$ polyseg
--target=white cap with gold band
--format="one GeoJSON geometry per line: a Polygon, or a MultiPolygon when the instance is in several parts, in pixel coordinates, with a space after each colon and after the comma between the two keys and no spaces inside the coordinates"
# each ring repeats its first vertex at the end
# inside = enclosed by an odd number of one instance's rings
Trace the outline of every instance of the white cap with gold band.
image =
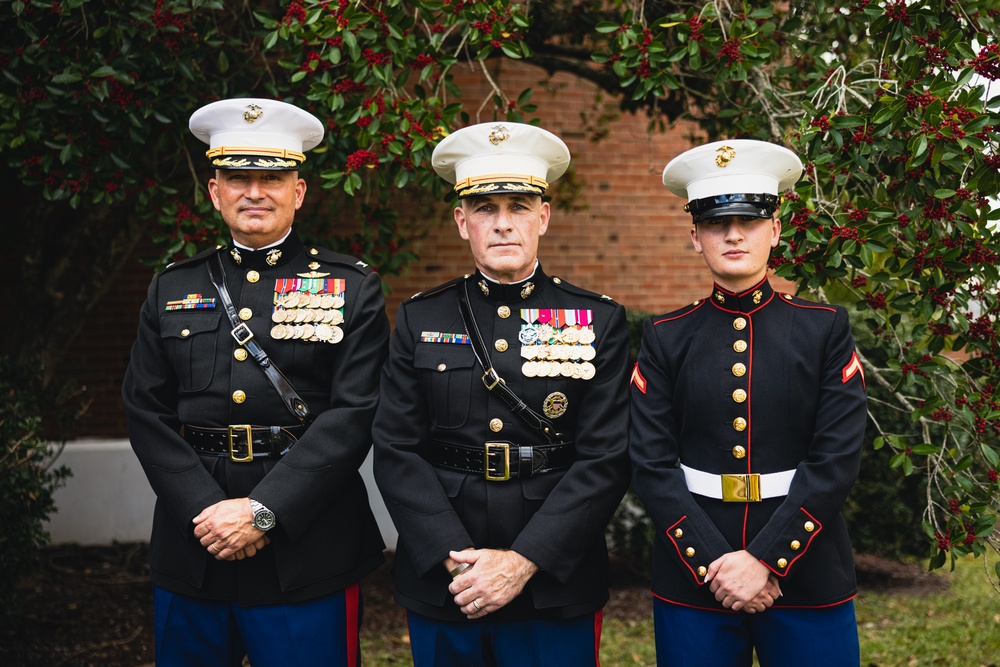
{"type": "Polygon", "coordinates": [[[443,179],[452,184],[459,198],[478,195],[524,193],[542,195],[549,185],[564,174],[570,163],[570,153],[564,142],[551,132],[528,124],[508,122],[492,122],[468,126],[451,133],[438,144],[432,155],[432,166],[443,179]]]}
{"type": "Polygon", "coordinates": [[[189,128],[196,137],[210,146],[206,154],[213,166],[220,169],[295,170],[306,160],[305,151],[312,149],[321,142],[325,131],[322,123],[311,114],[293,105],[274,100],[255,98],[235,98],[214,102],[196,110],[190,118],[189,128]]]}

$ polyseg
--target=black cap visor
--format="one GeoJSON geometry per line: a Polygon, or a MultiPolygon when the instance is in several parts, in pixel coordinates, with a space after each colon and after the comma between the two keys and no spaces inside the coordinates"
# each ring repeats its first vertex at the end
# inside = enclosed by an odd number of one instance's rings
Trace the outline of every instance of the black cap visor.
{"type": "Polygon", "coordinates": [[[770,218],[774,213],[779,203],[779,196],[769,194],[728,194],[694,200],[690,201],[685,207],[686,211],[691,212],[694,223],[714,218],[733,216],[739,216],[757,218],[770,218]]]}

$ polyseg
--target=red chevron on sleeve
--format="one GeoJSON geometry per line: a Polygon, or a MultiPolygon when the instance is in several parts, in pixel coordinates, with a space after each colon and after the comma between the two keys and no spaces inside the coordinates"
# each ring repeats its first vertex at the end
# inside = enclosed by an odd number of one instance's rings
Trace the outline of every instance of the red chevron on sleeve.
{"type": "Polygon", "coordinates": [[[863,367],[855,350],[849,362],[842,370],[842,383],[848,382],[856,373],[860,373],[863,386],[865,386],[865,380],[863,367]]]}
{"type": "Polygon", "coordinates": [[[639,391],[640,391],[645,395],[647,386],[647,381],[641,373],[637,362],[631,376],[631,384],[635,385],[639,391]]]}

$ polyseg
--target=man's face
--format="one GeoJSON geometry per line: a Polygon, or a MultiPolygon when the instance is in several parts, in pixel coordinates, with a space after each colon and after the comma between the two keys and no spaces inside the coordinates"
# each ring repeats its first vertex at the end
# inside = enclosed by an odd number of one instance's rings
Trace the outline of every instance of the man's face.
{"type": "Polygon", "coordinates": [[[477,267],[484,275],[503,283],[517,282],[530,276],[536,263],[539,237],[546,233],[550,215],[550,206],[537,195],[507,194],[465,198],[460,207],[454,209],[454,216],[461,237],[469,242],[477,267]]]}
{"type": "Polygon", "coordinates": [[[750,218],[738,216],[726,216],[697,223],[691,230],[691,237],[696,251],[702,254],[715,282],[724,288],[734,292],[741,292],[757,284],[766,274],[770,250],[776,246],[780,238],[780,224],[776,218],[750,218]]]}
{"type": "Polygon", "coordinates": [[[306,182],[299,178],[297,171],[240,170],[216,170],[216,177],[208,182],[209,193],[216,209],[220,211],[235,241],[252,248],[259,248],[279,241],[291,228],[295,211],[301,207],[306,190],[306,182]]]}

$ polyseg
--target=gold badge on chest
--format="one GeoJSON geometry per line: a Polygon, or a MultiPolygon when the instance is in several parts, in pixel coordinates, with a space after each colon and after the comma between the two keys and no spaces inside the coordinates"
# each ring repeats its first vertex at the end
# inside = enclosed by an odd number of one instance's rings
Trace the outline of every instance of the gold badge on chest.
{"type": "Polygon", "coordinates": [[[547,417],[553,419],[557,418],[563,415],[568,408],[568,398],[563,392],[553,392],[546,397],[543,402],[543,414],[547,417]]]}

